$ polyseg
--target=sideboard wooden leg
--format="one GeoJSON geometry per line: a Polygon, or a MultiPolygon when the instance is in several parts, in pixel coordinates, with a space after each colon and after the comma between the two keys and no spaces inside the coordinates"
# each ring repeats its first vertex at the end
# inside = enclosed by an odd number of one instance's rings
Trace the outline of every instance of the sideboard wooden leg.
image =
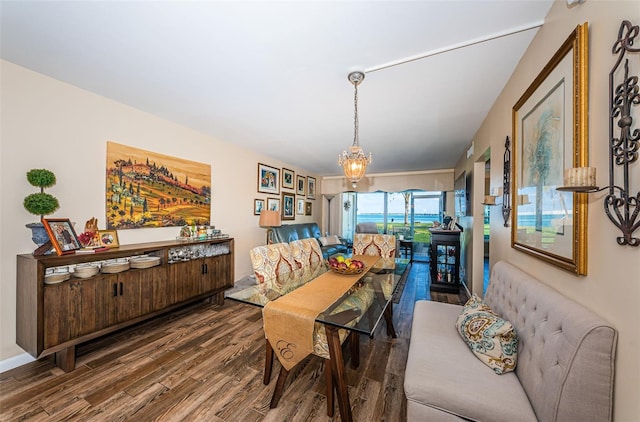
{"type": "Polygon", "coordinates": [[[56,365],[62,369],[63,371],[68,372],[75,370],[75,345],[62,350],[55,353],[55,361],[56,365]]]}

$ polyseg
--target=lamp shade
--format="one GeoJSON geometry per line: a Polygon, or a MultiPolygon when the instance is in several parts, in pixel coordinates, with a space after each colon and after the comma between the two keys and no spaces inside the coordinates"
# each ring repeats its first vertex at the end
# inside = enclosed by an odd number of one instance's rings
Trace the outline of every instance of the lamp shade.
{"type": "Polygon", "coordinates": [[[270,210],[262,210],[260,214],[259,222],[259,226],[265,228],[276,227],[280,227],[281,225],[280,213],[278,211],[270,210]]]}

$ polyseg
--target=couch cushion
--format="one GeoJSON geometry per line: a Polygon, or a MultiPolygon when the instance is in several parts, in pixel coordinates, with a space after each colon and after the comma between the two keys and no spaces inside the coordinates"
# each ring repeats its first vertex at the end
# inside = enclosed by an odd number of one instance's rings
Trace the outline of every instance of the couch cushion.
{"type": "Polygon", "coordinates": [[[462,311],[463,306],[427,301],[416,301],[404,385],[405,392],[412,414],[424,414],[415,410],[425,406],[430,408],[435,412],[440,411],[443,415],[450,414],[473,421],[487,421],[504,422],[537,420],[525,393],[513,371],[498,377],[475,357],[461,338],[452,323],[462,311]]]}
{"type": "Polygon", "coordinates": [[[323,246],[336,245],[341,243],[340,240],[337,235],[330,235],[332,236],[321,237],[318,239],[321,245],[323,246]]]}
{"type": "Polygon", "coordinates": [[[471,303],[465,306],[455,325],[462,338],[477,357],[497,374],[502,374],[513,371],[516,365],[518,340],[512,325],[498,316],[483,302],[476,297],[471,299],[471,303]]]}

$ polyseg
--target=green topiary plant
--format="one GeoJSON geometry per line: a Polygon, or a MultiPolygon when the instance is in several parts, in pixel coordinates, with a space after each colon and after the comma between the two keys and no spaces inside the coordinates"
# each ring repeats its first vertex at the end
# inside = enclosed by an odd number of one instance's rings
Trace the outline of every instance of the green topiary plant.
{"type": "Polygon", "coordinates": [[[56,178],[53,172],[45,169],[31,169],[27,174],[27,181],[33,186],[40,187],[40,192],[31,194],[24,198],[23,206],[30,213],[36,215],[40,215],[41,219],[45,215],[51,214],[59,208],[59,203],[57,198],[50,194],[44,193],[44,189],[53,186],[56,182],[56,178]]]}

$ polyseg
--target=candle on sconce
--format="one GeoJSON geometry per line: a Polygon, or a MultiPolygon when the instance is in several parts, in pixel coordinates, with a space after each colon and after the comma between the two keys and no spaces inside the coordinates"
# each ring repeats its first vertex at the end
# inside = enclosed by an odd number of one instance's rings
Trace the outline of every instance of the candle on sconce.
{"type": "Polygon", "coordinates": [[[596,169],[593,167],[576,167],[565,170],[564,181],[564,185],[570,187],[591,187],[596,186],[596,169]]]}
{"type": "Polygon", "coordinates": [[[495,201],[496,197],[491,195],[485,195],[484,198],[484,204],[487,205],[495,205],[495,201]]]}

